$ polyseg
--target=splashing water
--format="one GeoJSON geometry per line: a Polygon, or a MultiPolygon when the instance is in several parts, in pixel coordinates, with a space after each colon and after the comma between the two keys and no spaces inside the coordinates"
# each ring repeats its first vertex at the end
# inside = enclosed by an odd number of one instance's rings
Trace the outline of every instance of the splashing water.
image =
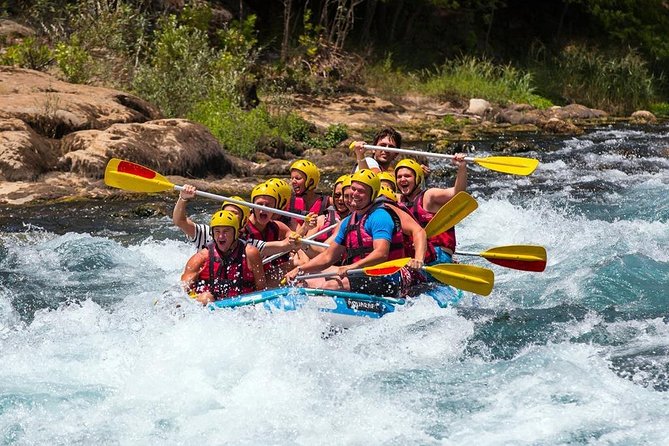
{"type": "MultiPolygon", "coordinates": [[[[467,295],[456,308],[440,309],[426,297],[377,321],[327,337],[327,323],[311,311],[271,314],[249,311],[207,311],[183,298],[176,283],[192,250],[166,217],[119,218],[119,208],[131,203],[62,204],[41,210],[26,208],[8,210],[0,231],[0,444],[424,444],[664,444],[669,426],[669,253],[669,135],[665,127],[650,129],[607,128],[576,138],[545,140],[548,152],[521,154],[540,158],[542,165],[531,177],[512,177],[471,166],[468,189],[479,201],[479,209],[458,225],[459,247],[470,252],[508,244],[545,245],[549,260],[545,273],[531,273],[501,268],[476,257],[461,260],[494,269],[497,283],[490,297],[467,295]]],[[[193,218],[203,220],[213,206],[202,201],[193,218]]]]}

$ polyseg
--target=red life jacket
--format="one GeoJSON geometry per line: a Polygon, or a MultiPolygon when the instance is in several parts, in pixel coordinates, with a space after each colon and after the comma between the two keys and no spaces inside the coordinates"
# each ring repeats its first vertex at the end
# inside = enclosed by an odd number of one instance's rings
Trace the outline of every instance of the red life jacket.
{"type": "MultiPolygon", "coordinates": [[[[426,227],[429,221],[433,218],[435,214],[426,210],[423,206],[423,198],[426,190],[422,190],[412,203],[407,201],[405,203],[411,213],[422,227],[426,227]]],[[[428,242],[434,246],[439,246],[443,248],[449,249],[454,253],[456,246],[456,241],[455,230],[454,227],[428,239],[428,242]]]]}
{"type": "MultiPolygon", "coordinates": [[[[248,235],[248,240],[254,239],[257,240],[262,240],[266,242],[270,242],[279,240],[280,230],[278,224],[274,221],[270,220],[265,227],[263,231],[261,231],[252,224],[250,219],[243,230],[244,233],[248,235]]],[[[271,265],[280,265],[289,261],[291,257],[287,254],[263,265],[266,272],[273,266],[271,265]]]]}
{"type": "Polygon", "coordinates": [[[247,233],[249,239],[253,239],[260,240],[267,242],[275,241],[279,240],[279,227],[277,223],[271,220],[267,224],[263,230],[261,231],[252,224],[250,220],[247,223],[247,224],[243,230],[246,235],[247,233]]]}
{"type": "Polygon", "coordinates": [[[390,248],[387,260],[392,260],[405,257],[404,242],[401,225],[399,218],[393,210],[385,206],[383,202],[376,202],[357,220],[357,213],[352,214],[350,218],[344,234],[344,244],[347,249],[347,258],[343,264],[350,264],[355,262],[364,257],[373,251],[373,241],[372,236],[365,231],[364,226],[367,219],[374,211],[380,208],[389,213],[394,223],[393,234],[391,239],[390,248]]]}
{"type": "Polygon", "coordinates": [[[220,253],[214,241],[207,245],[209,256],[200,272],[199,279],[195,286],[195,292],[200,293],[208,291],[211,292],[216,300],[224,299],[255,291],[255,278],[246,261],[245,244],[238,242],[236,247],[232,252],[220,253]]]}
{"type": "Polygon", "coordinates": [[[327,212],[329,197],[317,192],[317,198],[311,207],[307,210],[304,198],[301,196],[292,195],[291,198],[288,210],[293,213],[304,215],[306,215],[309,213],[315,213],[318,215],[325,215],[327,212]]]}
{"type": "MultiPolygon", "coordinates": [[[[335,224],[344,218],[335,210],[329,210],[324,221],[322,228],[328,227],[335,224]]],[[[313,239],[316,241],[324,242],[333,234],[334,228],[324,233],[313,239]]]]}
{"type": "MultiPolygon", "coordinates": [[[[412,236],[402,232],[403,236],[406,256],[413,258],[415,254],[415,249],[412,236]]],[[[384,196],[380,196],[376,201],[386,203],[390,205],[393,205],[415,218],[410,209],[403,203],[395,202],[384,196]]],[[[425,254],[424,263],[432,263],[436,258],[436,253],[433,244],[428,241],[425,254]]]]}

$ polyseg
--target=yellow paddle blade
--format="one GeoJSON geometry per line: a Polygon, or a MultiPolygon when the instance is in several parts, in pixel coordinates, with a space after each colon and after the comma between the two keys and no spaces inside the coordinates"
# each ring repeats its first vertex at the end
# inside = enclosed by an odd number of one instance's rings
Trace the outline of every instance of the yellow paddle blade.
{"type": "Polygon", "coordinates": [[[402,268],[406,266],[411,259],[409,258],[402,258],[385,262],[377,265],[361,268],[362,272],[366,275],[371,276],[384,276],[394,274],[402,268]]]}
{"type": "Polygon", "coordinates": [[[467,265],[443,263],[431,266],[424,266],[423,269],[440,282],[450,285],[463,290],[468,291],[485,296],[489,295],[492,290],[494,283],[494,274],[492,270],[472,265],[467,265]]]}
{"type": "Polygon", "coordinates": [[[430,221],[425,228],[428,239],[435,236],[453,227],[477,208],[478,204],[475,199],[465,192],[458,192],[453,198],[443,205],[430,221]]]}
{"type": "Polygon", "coordinates": [[[495,156],[497,157],[474,158],[474,162],[488,169],[508,174],[523,175],[530,175],[537,168],[539,161],[535,159],[531,158],[504,156],[495,156]]]}
{"type": "Polygon", "coordinates": [[[541,272],[545,270],[547,257],[545,248],[541,246],[529,245],[512,245],[510,246],[504,246],[493,248],[481,253],[480,256],[485,258],[494,263],[503,266],[526,271],[541,272]]]}
{"type": "Polygon", "coordinates": [[[109,186],[130,191],[141,192],[160,192],[174,189],[174,184],[158,173],[148,168],[138,164],[114,158],[107,163],[104,179],[105,184],[109,186]]]}

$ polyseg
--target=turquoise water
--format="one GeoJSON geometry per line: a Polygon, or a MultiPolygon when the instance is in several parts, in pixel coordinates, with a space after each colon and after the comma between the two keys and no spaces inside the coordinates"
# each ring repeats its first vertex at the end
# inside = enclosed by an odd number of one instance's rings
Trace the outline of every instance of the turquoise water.
{"type": "MultiPolygon", "coordinates": [[[[458,226],[459,248],[470,252],[508,244],[540,244],[548,249],[549,263],[544,273],[529,273],[502,268],[475,257],[462,260],[494,269],[497,284],[489,297],[466,295],[457,308],[440,309],[427,297],[376,322],[323,338],[327,323],[311,312],[276,314],[207,311],[182,301],[176,283],[191,250],[165,215],[143,216],[127,211],[141,203],[60,204],[44,208],[0,209],[0,444],[386,444],[463,445],[666,444],[669,427],[669,187],[669,128],[636,129],[620,127],[599,129],[580,137],[537,141],[547,152],[520,154],[540,158],[541,166],[531,177],[513,177],[473,167],[469,175],[470,189],[480,208],[458,226]]],[[[158,209],[170,211],[171,197],[151,199],[158,209]]],[[[201,200],[195,214],[203,220],[213,204],[201,200]]],[[[482,156],[489,142],[475,144],[482,156]]]]}

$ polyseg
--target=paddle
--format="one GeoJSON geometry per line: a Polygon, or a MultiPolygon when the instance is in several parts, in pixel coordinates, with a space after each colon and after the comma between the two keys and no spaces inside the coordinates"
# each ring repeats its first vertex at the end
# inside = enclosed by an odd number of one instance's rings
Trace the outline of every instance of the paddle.
{"type": "MultiPolygon", "coordinates": [[[[368,276],[375,277],[390,275],[395,273],[408,264],[411,259],[407,257],[399,259],[392,260],[375,265],[357,269],[352,269],[347,272],[347,275],[364,274],[368,276]]],[[[320,273],[306,274],[294,277],[296,281],[314,278],[334,277],[339,275],[335,272],[322,272],[320,273]]]]}
{"type": "Polygon", "coordinates": [[[463,191],[457,194],[450,200],[442,206],[426,226],[425,230],[428,238],[433,237],[453,227],[472,212],[478,207],[476,200],[467,193],[463,191]]]}
{"type": "MultiPolygon", "coordinates": [[[[537,168],[539,161],[535,159],[531,158],[504,156],[494,156],[481,158],[469,157],[464,157],[465,161],[474,162],[483,167],[492,170],[504,173],[519,175],[530,175],[537,168]]],[[[370,145],[364,145],[364,148],[371,150],[380,150],[410,155],[423,156],[439,158],[454,158],[454,155],[444,154],[415,150],[412,150],[370,145]]]]}
{"type": "MultiPolygon", "coordinates": [[[[173,190],[181,191],[184,187],[171,183],[168,179],[156,172],[144,166],[124,160],[113,158],[108,163],[105,172],[104,181],[106,185],[130,191],[152,193],[173,190]]],[[[237,200],[230,198],[197,190],[196,195],[212,199],[263,210],[280,215],[301,220],[306,220],[306,216],[253,203],[237,200]]]]}
{"type": "Polygon", "coordinates": [[[456,251],[455,254],[469,256],[479,256],[488,260],[492,263],[506,267],[524,271],[541,272],[545,270],[547,257],[545,248],[541,246],[527,245],[511,245],[496,247],[480,253],[456,251]]]}
{"type": "MultiPolygon", "coordinates": [[[[305,238],[299,239],[304,243],[309,244],[311,240],[329,231],[337,225],[336,222],[335,224],[328,226],[313,234],[305,238]]],[[[264,259],[262,263],[266,264],[284,255],[289,251],[277,253],[264,259]]],[[[329,245],[325,243],[317,242],[313,242],[312,245],[319,246],[327,248],[329,245]]]]}
{"type": "Polygon", "coordinates": [[[491,270],[472,265],[467,265],[446,263],[429,266],[424,266],[422,269],[428,273],[438,281],[455,287],[456,288],[471,292],[485,296],[489,295],[494,284],[494,274],[491,270]]]}

